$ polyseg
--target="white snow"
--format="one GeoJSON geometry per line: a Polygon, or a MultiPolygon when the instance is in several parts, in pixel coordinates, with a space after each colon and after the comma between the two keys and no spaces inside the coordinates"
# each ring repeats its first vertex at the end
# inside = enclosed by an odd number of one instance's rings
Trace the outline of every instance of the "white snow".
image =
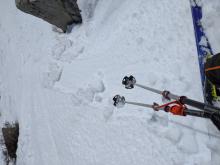
{"type": "Polygon", "coordinates": [[[202,102],[202,94],[197,56],[189,0],[177,0],[163,1],[147,0],[125,1],[111,0],[107,1],[101,0],[78,0],[84,20],[83,24],[75,26],[70,34],[62,34],[54,32],[49,24],[39,19],[21,12],[17,10],[13,1],[2,1],[0,3],[0,87],[0,99],[1,122],[18,120],[20,127],[20,133],[17,154],[17,165],[64,165],[68,164],[87,165],[97,165],[101,164],[114,165],[143,165],[147,164],[156,165],[162,164],[171,165],[211,165],[218,164],[220,149],[215,146],[220,138],[219,133],[210,121],[189,116],[185,117],[173,116],[164,112],[153,112],[153,110],[127,105],[121,109],[115,109],[112,104],[112,97],[116,94],[123,94],[127,100],[146,103],[161,102],[161,97],[140,89],[127,90],[120,84],[123,76],[133,74],[139,83],[148,85],[162,90],[167,89],[179,95],[184,95],[202,102]]]}
{"type": "Polygon", "coordinates": [[[219,30],[220,24],[219,18],[220,16],[220,4],[218,0],[212,0],[211,4],[209,0],[202,0],[203,13],[204,15],[202,21],[202,23],[205,29],[205,31],[207,35],[212,46],[213,51],[215,54],[220,52],[220,28],[219,30]]]}

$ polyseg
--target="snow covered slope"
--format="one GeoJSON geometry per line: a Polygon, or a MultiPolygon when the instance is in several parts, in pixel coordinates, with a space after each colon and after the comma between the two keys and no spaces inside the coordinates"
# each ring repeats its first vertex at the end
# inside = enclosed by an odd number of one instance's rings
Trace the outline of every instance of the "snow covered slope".
{"type": "Polygon", "coordinates": [[[176,0],[162,1],[156,0],[138,0],[134,1],[128,0],[121,1],[113,0],[106,1],[102,0],[78,0],[83,15],[84,23],[79,26],[75,26],[70,34],[60,34],[53,31],[51,26],[39,19],[23,13],[17,10],[12,0],[6,1],[1,0],[0,5],[0,96],[1,122],[18,120],[20,124],[20,135],[19,139],[17,165],[64,165],[68,164],[89,165],[97,165],[101,164],[114,165],[134,164],[141,165],[147,164],[158,165],[164,164],[169,165],[191,165],[196,164],[209,165],[217,163],[219,159],[216,148],[211,145],[210,138],[217,141],[220,137],[215,127],[211,125],[207,128],[209,121],[192,117],[176,117],[162,112],[154,113],[152,110],[130,106],[117,110],[112,105],[112,97],[117,93],[123,94],[130,100],[151,103],[155,101],[160,102],[160,97],[139,89],[125,90],[120,83],[124,75],[134,74],[138,82],[160,89],[168,89],[177,94],[186,96],[202,101],[202,93],[199,75],[199,71],[189,1],[185,0],[180,1],[176,0]],[[211,158],[215,152],[214,160],[211,158]]]}

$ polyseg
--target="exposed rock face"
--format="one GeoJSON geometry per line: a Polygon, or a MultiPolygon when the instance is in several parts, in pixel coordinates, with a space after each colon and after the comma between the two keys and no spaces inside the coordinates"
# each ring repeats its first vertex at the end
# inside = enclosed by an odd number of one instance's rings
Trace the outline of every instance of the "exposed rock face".
{"type": "Polygon", "coordinates": [[[60,28],[65,32],[66,32],[67,28],[67,26],[73,23],[80,23],[82,22],[82,18],[77,4],[77,0],[15,0],[17,8],[21,10],[22,11],[35,16],[41,18],[50,23],[60,28]]]}
{"type": "Polygon", "coordinates": [[[18,123],[14,124],[12,124],[6,123],[5,127],[3,128],[2,129],[3,136],[5,144],[7,151],[7,156],[8,156],[12,159],[16,159],[17,156],[16,155],[17,146],[19,134],[19,125],[18,123]]]}

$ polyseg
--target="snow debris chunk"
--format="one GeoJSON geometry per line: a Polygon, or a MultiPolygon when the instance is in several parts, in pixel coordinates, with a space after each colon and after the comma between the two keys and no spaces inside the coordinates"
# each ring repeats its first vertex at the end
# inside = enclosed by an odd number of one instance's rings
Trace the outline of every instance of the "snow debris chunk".
{"type": "Polygon", "coordinates": [[[62,68],[56,63],[51,63],[49,66],[49,67],[48,71],[44,73],[43,84],[44,87],[47,88],[52,88],[56,82],[60,80],[62,73],[62,68]]]}

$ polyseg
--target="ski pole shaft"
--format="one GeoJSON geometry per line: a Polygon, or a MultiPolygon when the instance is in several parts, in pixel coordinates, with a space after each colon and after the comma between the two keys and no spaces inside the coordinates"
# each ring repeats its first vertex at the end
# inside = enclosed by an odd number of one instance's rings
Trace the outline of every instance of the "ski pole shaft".
{"type": "Polygon", "coordinates": [[[154,93],[161,94],[162,94],[163,91],[162,91],[152,88],[139,84],[135,84],[135,86],[137,86],[141,88],[145,89],[154,93]]]}
{"type": "Polygon", "coordinates": [[[162,95],[166,98],[177,100],[179,100],[180,97],[177,95],[173,94],[168,91],[163,91],[159,90],[146,86],[139,84],[135,84],[135,86],[137,86],[141,88],[145,89],[154,93],[156,93],[162,95]]]}
{"type": "Polygon", "coordinates": [[[190,99],[187,99],[189,98],[182,96],[184,97],[180,97],[180,101],[181,103],[189,105],[197,108],[203,110],[207,111],[211,111],[215,112],[216,110],[220,110],[220,108],[211,106],[204,103],[200,102],[190,99]]]}
{"type": "Polygon", "coordinates": [[[126,104],[128,104],[140,106],[149,108],[153,108],[153,105],[140,103],[134,102],[125,101],[126,104]]]}
{"type": "Polygon", "coordinates": [[[210,116],[210,114],[205,111],[194,110],[190,109],[186,109],[185,112],[186,115],[198,117],[205,118],[209,118],[210,116]]]}
{"type": "Polygon", "coordinates": [[[189,105],[197,108],[200,109],[204,110],[205,104],[194,100],[189,99],[186,97],[181,97],[180,99],[181,103],[189,105]]]}

